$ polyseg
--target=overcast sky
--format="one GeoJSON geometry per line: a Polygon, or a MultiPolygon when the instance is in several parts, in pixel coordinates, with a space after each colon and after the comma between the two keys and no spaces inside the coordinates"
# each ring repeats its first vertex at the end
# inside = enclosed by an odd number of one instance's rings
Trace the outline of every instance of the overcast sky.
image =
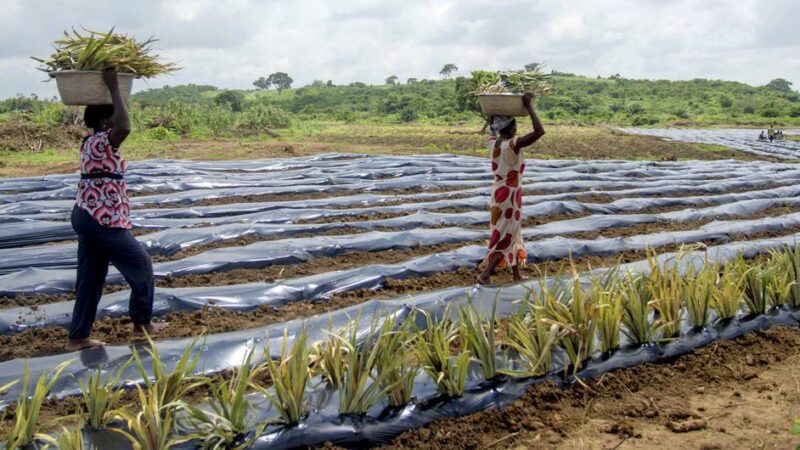
{"type": "Polygon", "coordinates": [[[367,0],[147,0],[125,1],[46,0],[0,0],[0,98],[23,94],[55,95],[55,83],[40,83],[45,77],[28,57],[49,55],[51,41],[58,38],[63,30],[77,25],[104,31],[115,25],[117,31],[140,37],[158,36],[160,54],[181,64],[185,68],[174,75],[139,83],[136,89],[188,83],[207,84],[231,88],[251,88],[253,79],[279,70],[291,74],[297,86],[319,79],[341,84],[358,81],[376,84],[393,74],[401,78],[435,78],[444,63],[455,63],[463,74],[475,69],[514,69],[533,61],[546,61],[548,68],[592,76],[619,73],[628,78],[689,79],[699,77],[742,81],[759,86],[779,76],[790,80],[800,90],[800,0],[473,0],[469,1],[367,0]]]}

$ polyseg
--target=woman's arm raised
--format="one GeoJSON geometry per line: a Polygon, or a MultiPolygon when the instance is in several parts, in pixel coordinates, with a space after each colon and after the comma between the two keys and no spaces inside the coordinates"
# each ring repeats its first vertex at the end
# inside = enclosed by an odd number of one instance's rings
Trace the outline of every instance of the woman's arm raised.
{"type": "Polygon", "coordinates": [[[111,94],[114,109],[114,113],[112,117],[113,126],[109,138],[110,143],[114,148],[118,148],[130,133],[131,129],[130,120],[125,103],[120,93],[118,83],[117,74],[116,70],[108,68],[103,71],[103,78],[111,94]]]}
{"type": "Polygon", "coordinates": [[[516,140],[516,147],[521,148],[529,146],[539,140],[545,133],[544,127],[533,109],[531,102],[533,98],[533,94],[527,92],[523,97],[523,103],[528,112],[532,122],[533,128],[533,132],[520,137],[516,140]]]}

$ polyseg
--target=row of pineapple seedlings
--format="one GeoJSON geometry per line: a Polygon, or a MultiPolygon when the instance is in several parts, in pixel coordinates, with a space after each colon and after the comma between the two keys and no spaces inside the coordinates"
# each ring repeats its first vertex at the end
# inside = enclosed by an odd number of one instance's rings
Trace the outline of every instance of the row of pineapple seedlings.
{"type": "Polygon", "coordinates": [[[417,327],[414,314],[398,325],[393,319],[374,323],[366,338],[358,338],[357,323],[344,330],[328,330],[328,338],[310,345],[306,333],[300,333],[290,345],[285,333],[279,358],[271,359],[269,348],[264,348],[263,363],[254,364],[254,350],[248,351],[241,367],[228,376],[209,377],[193,375],[199,356],[192,346],[186,349],[176,366],[168,372],[152,342],[147,351],[153,362],[150,377],[137,350],[129,363],[137,366],[145,383],[137,387],[138,409],[120,406],[123,390],[119,385],[126,366],[108,374],[97,371],[81,383],[83,405],[73,427],[53,436],[40,433],[39,414],[44,400],[68,362],[43,375],[32,385],[28,369],[21,380],[22,390],[16,404],[14,425],[1,443],[6,449],[55,446],[60,449],[83,449],[82,427],[110,430],[127,438],[134,448],[146,450],[167,449],[176,444],[192,442],[201,448],[214,449],[247,448],[271,424],[295,425],[310,412],[307,387],[313,377],[320,377],[329,389],[338,391],[340,415],[363,415],[383,401],[396,408],[414,402],[414,385],[420,371],[432,380],[442,396],[456,398],[464,395],[470,364],[479,364],[484,378],[541,376],[551,371],[558,347],[566,357],[565,371],[578,372],[587,360],[598,352],[608,354],[619,348],[622,335],[632,345],[659,343],[678,338],[683,322],[698,330],[714,321],[729,321],[742,314],[756,316],[783,305],[800,308],[800,247],[786,247],[757,262],[739,257],[722,266],[708,261],[699,268],[690,263],[682,273],[678,264],[661,267],[654,252],[649,251],[650,273],[645,275],[612,272],[613,276],[592,278],[586,290],[574,269],[571,283],[541,283],[542,287],[521,301],[523,307],[503,321],[496,318],[494,306],[486,316],[470,304],[445,311],[440,321],[420,310],[425,327],[417,327]],[[248,419],[252,392],[266,397],[280,417],[254,426],[248,419]],[[190,390],[201,387],[210,392],[207,408],[200,408],[183,400],[190,390]]]}

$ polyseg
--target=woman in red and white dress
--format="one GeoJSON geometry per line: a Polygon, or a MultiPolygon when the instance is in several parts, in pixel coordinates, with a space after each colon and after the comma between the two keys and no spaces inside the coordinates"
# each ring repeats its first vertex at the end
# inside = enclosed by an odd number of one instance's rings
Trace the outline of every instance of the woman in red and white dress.
{"type": "Polygon", "coordinates": [[[92,105],[85,107],[84,124],[93,131],[85,138],[80,148],[80,163],[81,173],[76,200],[71,216],[71,223],[78,237],[78,263],[76,283],[76,297],[66,350],[73,351],[102,346],[103,342],[89,338],[110,263],[114,265],[125,278],[131,288],[129,309],[134,335],[155,334],[166,325],[151,322],[154,295],[153,271],[149,255],[131,234],[130,207],[125,181],[126,163],[118,149],[130,132],[130,121],[125,104],[121,97],[115,70],[108,69],[103,72],[103,77],[112,97],[113,105],[92,105]]]}
{"type": "Polygon", "coordinates": [[[491,133],[488,146],[494,179],[491,200],[491,218],[490,222],[491,232],[488,251],[482,264],[484,268],[477,280],[482,284],[489,284],[496,269],[508,266],[512,267],[514,281],[521,281],[520,267],[525,265],[527,258],[521,231],[523,190],[522,181],[525,168],[524,149],[538,140],[546,133],[538,117],[531,106],[532,94],[525,94],[522,99],[533,124],[533,132],[520,137],[516,136],[517,128],[515,119],[511,117],[497,116],[490,118],[490,129],[491,133]]]}

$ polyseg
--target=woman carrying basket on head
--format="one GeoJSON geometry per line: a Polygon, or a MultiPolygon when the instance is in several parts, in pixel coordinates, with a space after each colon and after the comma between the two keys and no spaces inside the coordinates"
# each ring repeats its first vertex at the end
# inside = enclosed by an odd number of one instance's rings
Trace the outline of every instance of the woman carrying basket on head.
{"type": "Polygon", "coordinates": [[[483,263],[484,268],[477,280],[481,284],[489,284],[496,268],[512,267],[514,281],[521,281],[520,266],[524,266],[527,258],[521,231],[522,215],[522,199],[523,195],[522,180],[525,167],[523,149],[533,144],[546,133],[531,104],[533,94],[527,93],[523,97],[523,103],[529,114],[533,127],[533,132],[520,137],[516,136],[516,121],[513,117],[495,116],[490,118],[490,134],[488,146],[494,179],[494,183],[492,188],[490,226],[491,232],[488,251],[483,263]]]}
{"type": "Polygon", "coordinates": [[[78,263],[76,285],[76,300],[66,350],[71,351],[102,346],[103,342],[89,338],[110,263],[114,265],[125,278],[131,288],[129,311],[134,335],[155,334],[167,325],[151,323],[154,292],[153,272],[150,257],[131,233],[130,208],[125,181],[126,164],[119,151],[120,146],[130,132],[130,120],[119,90],[116,71],[108,69],[103,72],[104,80],[111,94],[113,105],[92,105],[85,107],[84,124],[93,131],[80,146],[80,163],[81,173],[76,200],[71,216],[71,223],[78,237],[78,263]]]}

